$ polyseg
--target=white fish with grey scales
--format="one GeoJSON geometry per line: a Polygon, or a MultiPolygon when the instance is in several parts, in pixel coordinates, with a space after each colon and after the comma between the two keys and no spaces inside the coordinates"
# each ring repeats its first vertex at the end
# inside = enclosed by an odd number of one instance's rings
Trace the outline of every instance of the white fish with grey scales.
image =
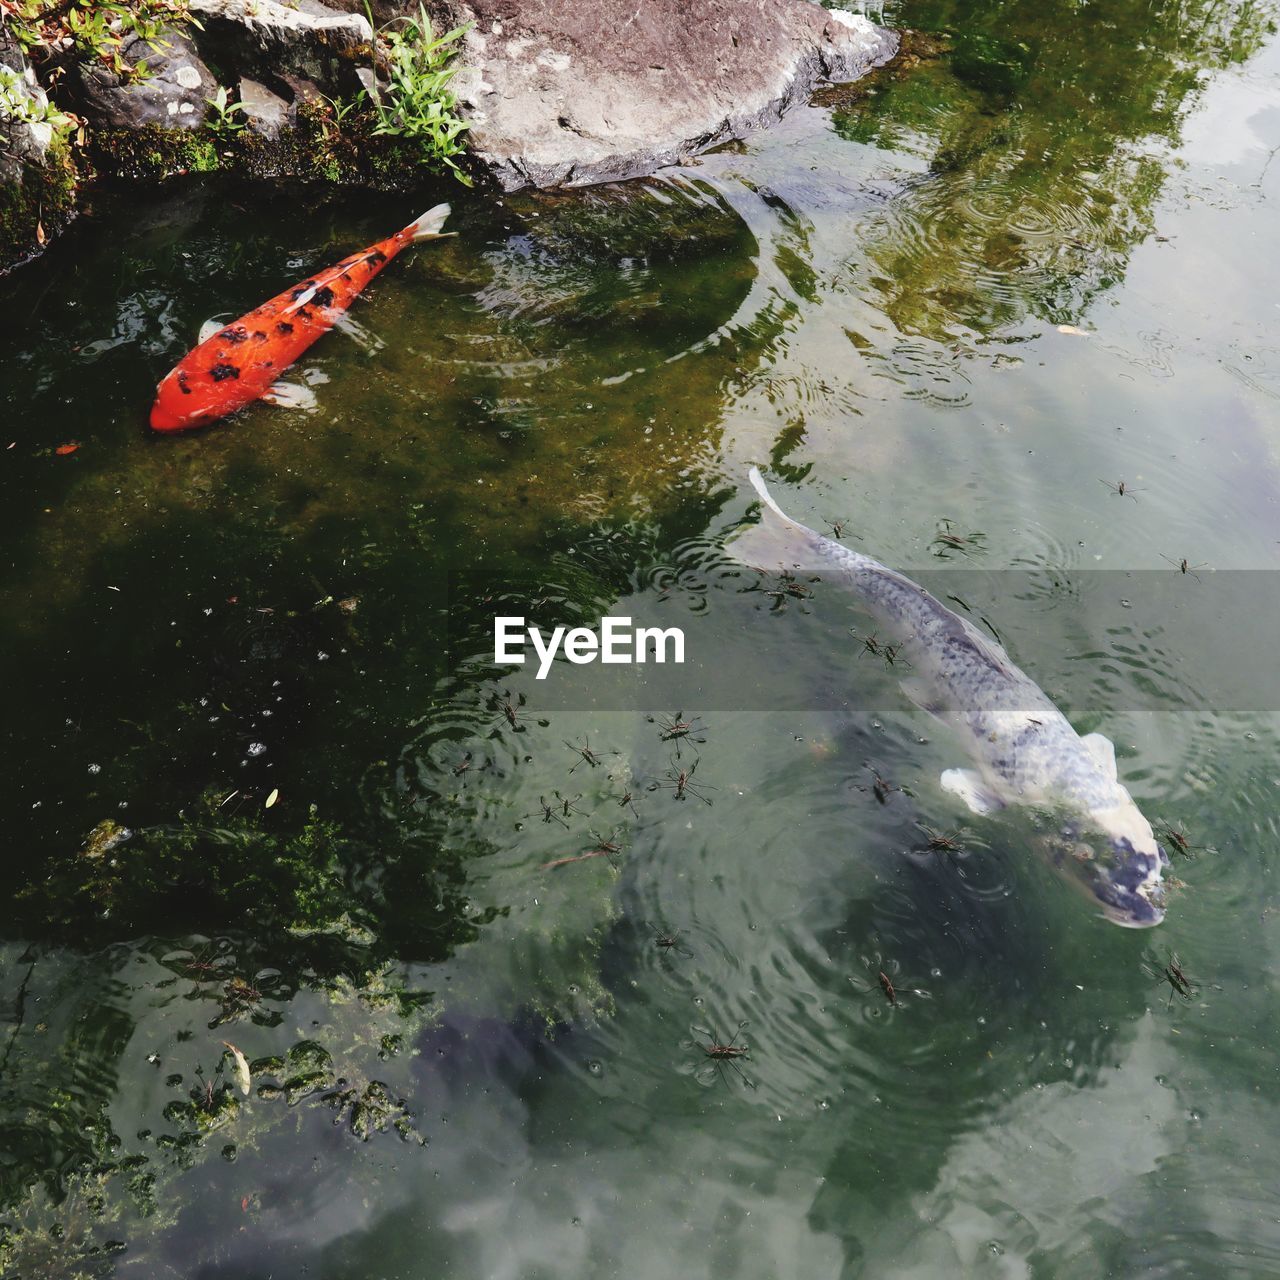
{"type": "Polygon", "coordinates": [[[987,814],[1010,805],[1038,807],[1063,814],[1061,836],[1051,841],[1052,859],[1096,899],[1107,919],[1127,927],[1150,927],[1164,919],[1162,869],[1169,862],[1150,825],[1118,778],[1113,745],[1099,733],[1081,737],[1043,691],[1010,660],[1004,649],[909,578],[790,519],[771,497],[757,468],[751,468],[750,479],[764,503],[761,523],[740,530],[726,549],[736,558],[758,569],[817,570],[846,585],[904,643],[912,673],[902,686],[910,698],[957,732],[976,768],[945,770],[941,787],[961,797],[974,813],[987,814]]]}

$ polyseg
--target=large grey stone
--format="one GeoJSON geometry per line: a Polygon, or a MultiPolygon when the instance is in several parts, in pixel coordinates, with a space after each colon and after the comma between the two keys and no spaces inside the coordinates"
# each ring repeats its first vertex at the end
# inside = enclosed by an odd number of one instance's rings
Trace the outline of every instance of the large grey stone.
{"type": "Polygon", "coordinates": [[[709,147],[771,123],[822,80],[852,80],[889,59],[897,49],[897,37],[864,18],[827,10],[808,0],[562,0],[443,0],[455,25],[470,22],[456,87],[472,127],[469,140],[476,154],[492,168],[503,187],[578,185],[638,176],[681,161],[709,147]]]}
{"type": "Polygon", "coordinates": [[[313,81],[330,94],[347,94],[359,87],[355,68],[371,63],[372,29],[363,14],[337,11],[316,0],[295,0],[287,4],[272,0],[191,0],[190,8],[203,25],[198,37],[201,47],[216,64],[235,68],[237,72],[269,81],[293,77],[313,81]]]}
{"type": "Polygon", "coordinates": [[[208,101],[217,92],[218,84],[187,37],[174,29],[165,29],[157,48],[136,37],[124,48],[124,55],[131,64],[146,62],[146,75],[120,78],[107,66],[82,64],[78,71],[79,90],[85,112],[94,123],[120,128],[137,128],[151,125],[192,130],[202,125],[208,112],[208,101]]]}
{"type": "Polygon", "coordinates": [[[286,101],[256,81],[243,77],[239,82],[238,95],[242,110],[241,115],[244,122],[250,130],[269,140],[277,139],[289,122],[290,108],[286,101]]]}

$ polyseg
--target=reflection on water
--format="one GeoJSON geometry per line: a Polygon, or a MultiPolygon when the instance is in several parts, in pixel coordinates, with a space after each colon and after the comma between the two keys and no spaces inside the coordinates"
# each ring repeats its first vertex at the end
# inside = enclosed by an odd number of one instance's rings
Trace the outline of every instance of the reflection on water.
{"type": "Polygon", "coordinates": [[[896,66],[699,165],[620,188],[498,199],[450,191],[459,238],[407,254],[359,303],[354,322],[307,355],[315,413],[254,408],[215,432],[153,442],[140,429],[152,388],[210,315],[242,312],[303,271],[435,202],[179,183],[149,197],[103,197],[72,238],[5,284],[0,609],[8,704],[3,782],[11,845],[0,1059],[0,1272],[6,1276],[425,1275],[1199,1275],[1280,1265],[1267,1101],[1280,898],[1274,888],[1276,742],[1264,597],[1275,560],[1274,303],[1256,247],[1273,241],[1280,55],[1261,5],[972,5],[912,0],[887,19],[919,31],[896,66]],[[765,464],[795,514],[924,579],[1000,638],[1078,725],[1115,739],[1122,777],[1150,816],[1184,834],[1166,926],[1143,937],[1106,927],[1033,852],[1031,822],[958,813],[937,786],[955,746],[900,694],[900,672],[864,650],[865,620],[824,583],[782,592],[725,563],[719,543],[747,510],[745,465],[765,464]],[[608,611],[687,631],[685,668],[491,667],[493,615],[586,626],[608,611]],[[1150,983],[1174,951],[1196,983],[1188,1001],[1150,983]],[[739,1034],[742,1073],[708,1070],[704,1045],[739,1034]],[[228,1044],[250,1062],[246,1096],[228,1044]]]}

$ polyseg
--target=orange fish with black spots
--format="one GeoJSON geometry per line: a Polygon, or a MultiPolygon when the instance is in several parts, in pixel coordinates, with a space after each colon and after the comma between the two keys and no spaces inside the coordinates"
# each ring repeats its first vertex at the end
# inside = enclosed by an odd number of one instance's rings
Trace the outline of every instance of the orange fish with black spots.
{"type": "Polygon", "coordinates": [[[401,251],[415,242],[443,238],[442,227],[451,207],[441,203],[392,236],[299,283],[201,341],[160,383],[150,417],[150,427],[157,432],[173,432],[208,426],[260,398],[288,403],[287,387],[277,389],[279,376],[339,319],[366,285],[401,251]]]}

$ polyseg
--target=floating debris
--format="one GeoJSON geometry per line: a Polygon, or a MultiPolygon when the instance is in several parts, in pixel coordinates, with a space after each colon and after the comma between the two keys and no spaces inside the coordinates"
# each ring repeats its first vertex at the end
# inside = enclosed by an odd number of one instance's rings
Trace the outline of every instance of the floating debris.
{"type": "Polygon", "coordinates": [[[100,858],[114,848],[131,838],[133,831],[109,818],[99,823],[90,833],[84,846],[80,852],[80,856],[92,859],[100,858]]]}
{"type": "Polygon", "coordinates": [[[232,1056],[234,1067],[234,1077],[237,1085],[244,1096],[249,1096],[251,1089],[251,1074],[248,1060],[240,1049],[233,1044],[224,1040],[223,1043],[232,1056]]]}

